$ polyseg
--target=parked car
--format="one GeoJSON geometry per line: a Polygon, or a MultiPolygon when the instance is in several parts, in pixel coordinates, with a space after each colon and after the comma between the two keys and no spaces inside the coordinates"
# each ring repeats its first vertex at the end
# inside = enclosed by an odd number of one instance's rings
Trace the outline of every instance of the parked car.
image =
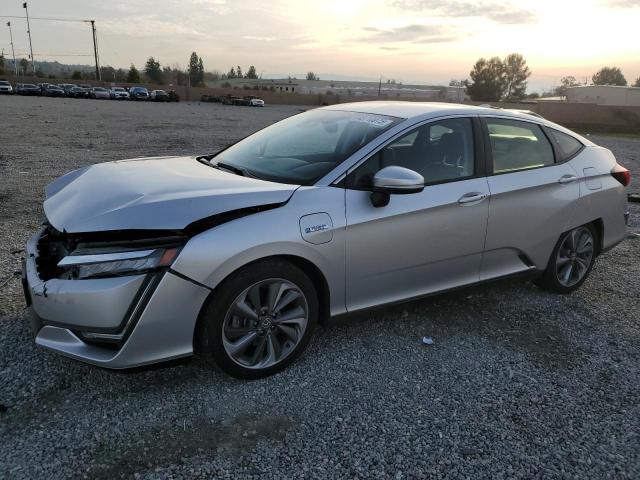
{"type": "Polygon", "coordinates": [[[43,94],[44,95],[46,87],[50,84],[48,83],[38,83],[37,86],[40,90],[41,94],[43,94]]]}
{"type": "Polygon", "coordinates": [[[136,86],[130,88],[129,91],[130,96],[132,100],[148,100],[149,96],[147,89],[143,87],[136,86]]]}
{"type": "Polygon", "coordinates": [[[41,91],[36,85],[32,84],[25,84],[21,83],[16,85],[16,93],[20,95],[31,96],[37,96],[41,95],[41,91]]]}
{"type": "Polygon", "coordinates": [[[45,88],[44,91],[44,95],[50,97],[64,97],[65,95],[65,91],[60,86],[52,84],[48,84],[45,88]]]}
{"type": "Polygon", "coordinates": [[[213,95],[203,94],[200,99],[201,102],[208,103],[219,103],[220,101],[220,97],[215,95],[213,95]]]}
{"type": "Polygon", "coordinates": [[[168,102],[169,100],[169,95],[163,90],[153,90],[150,95],[149,98],[150,100],[158,102],[168,102]]]}
{"type": "Polygon", "coordinates": [[[110,99],[110,91],[102,87],[93,87],[90,91],[90,97],[96,99],[110,99]]]}
{"type": "Polygon", "coordinates": [[[67,96],[74,98],[89,98],[89,90],[80,86],[74,86],[67,92],[67,96]]]}
{"type": "Polygon", "coordinates": [[[242,103],[243,102],[243,98],[238,96],[228,95],[225,95],[221,96],[221,103],[225,105],[238,105],[242,103]]]}
{"type": "Polygon", "coordinates": [[[174,90],[169,90],[168,94],[170,103],[171,102],[178,102],[180,101],[180,97],[178,93],[174,90]]]}
{"type": "Polygon", "coordinates": [[[73,87],[77,87],[76,86],[75,84],[59,84],[58,86],[64,90],[66,96],[69,96],[69,93],[73,87]]]}
{"type": "Polygon", "coordinates": [[[123,100],[128,100],[130,99],[130,95],[128,91],[124,88],[122,87],[112,87],[110,90],[110,98],[112,99],[123,100]]]}
{"type": "Polygon", "coordinates": [[[265,101],[259,98],[251,98],[249,102],[249,106],[258,107],[264,107],[265,105],[265,101]]]}
{"type": "Polygon", "coordinates": [[[610,151],[559,125],[529,115],[462,105],[384,101],[343,104],[311,110],[275,123],[215,154],[196,157],[164,157],[96,164],[64,175],[45,188],[45,222],[26,245],[23,278],[37,344],[76,359],[109,368],[128,368],[191,355],[195,351],[233,376],[256,379],[277,372],[295,360],[306,347],[317,322],[325,318],[514,275],[532,276],[543,289],[559,293],[573,292],[585,281],[598,255],[614,247],[627,236],[626,188],[632,179],[628,170],[619,165],[610,151]]]}
{"type": "Polygon", "coordinates": [[[5,80],[0,80],[0,94],[7,94],[11,95],[15,93],[12,86],[10,82],[5,80]]]}

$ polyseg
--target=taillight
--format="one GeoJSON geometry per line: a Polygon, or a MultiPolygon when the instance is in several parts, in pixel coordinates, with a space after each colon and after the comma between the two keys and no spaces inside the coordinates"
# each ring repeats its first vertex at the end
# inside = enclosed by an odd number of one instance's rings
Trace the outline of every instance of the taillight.
{"type": "Polygon", "coordinates": [[[625,168],[618,164],[612,169],[611,174],[616,180],[624,186],[628,186],[631,182],[631,174],[629,170],[625,168]]]}

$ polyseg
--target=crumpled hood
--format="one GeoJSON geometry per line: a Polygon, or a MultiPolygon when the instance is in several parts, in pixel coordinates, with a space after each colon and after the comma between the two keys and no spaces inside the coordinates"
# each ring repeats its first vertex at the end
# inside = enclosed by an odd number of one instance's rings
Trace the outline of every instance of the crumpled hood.
{"type": "Polygon", "coordinates": [[[155,157],[118,161],[98,164],[71,172],[50,183],[45,189],[46,197],[44,208],[48,220],[56,230],[77,233],[117,230],[165,230],[179,230],[196,221],[217,214],[239,209],[286,202],[298,186],[275,183],[241,176],[204,165],[192,157],[155,157]]]}

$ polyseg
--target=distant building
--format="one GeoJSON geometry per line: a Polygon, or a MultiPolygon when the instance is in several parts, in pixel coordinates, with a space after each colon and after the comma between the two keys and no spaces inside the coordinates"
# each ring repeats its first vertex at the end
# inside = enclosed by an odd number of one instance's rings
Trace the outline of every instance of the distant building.
{"type": "Polygon", "coordinates": [[[467,98],[464,87],[431,87],[423,85],[405,85],[393,82],[386,82],[381,84],[377,82],[347,81],[292,79],[255,79],[237,78],[206,82],[208,87],[215,88],[228,88],[267,91],[279,93],[285,93],[323,95],[329,94],[342,96],[373,97],[378,97],[390,99],[399,98],[414,98],[426,101],[464,102],[467,98]]]}
{"type": "Polygon", "coordinates": [[[636,87],[608,86],[600,86],[593,85],[585,86],[571,87],[567,89],[567,102],[572,103],[589,103],[601,105],[618,106],[640,106],[640,88],[636,87]]]}

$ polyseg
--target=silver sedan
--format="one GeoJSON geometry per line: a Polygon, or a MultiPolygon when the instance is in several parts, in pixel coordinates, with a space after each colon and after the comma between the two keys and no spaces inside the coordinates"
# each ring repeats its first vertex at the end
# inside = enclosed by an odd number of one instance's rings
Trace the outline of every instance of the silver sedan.
{"type": "Polygon", "coordinates": [[[108,368],[128,368],[196,354],[240,378],[258,378],[277,372],[295,360],[307,346],[317,323],[328,317],[411,299],[513,275],[530,276],[547,291],[569,294],[585,281],[598,255],[624,240],[626,233],[626,189],[631,174],[617,163],[611,152],[562,127],[530,114],[469,106],[431,103],[366,102],[315,109],[283,120],[219,152],[196,157],[142,158],[104,163],[70,172],[47,186],[43,227],[29,240],[22,278],[37,344],[73,358],[108,368]]]}

